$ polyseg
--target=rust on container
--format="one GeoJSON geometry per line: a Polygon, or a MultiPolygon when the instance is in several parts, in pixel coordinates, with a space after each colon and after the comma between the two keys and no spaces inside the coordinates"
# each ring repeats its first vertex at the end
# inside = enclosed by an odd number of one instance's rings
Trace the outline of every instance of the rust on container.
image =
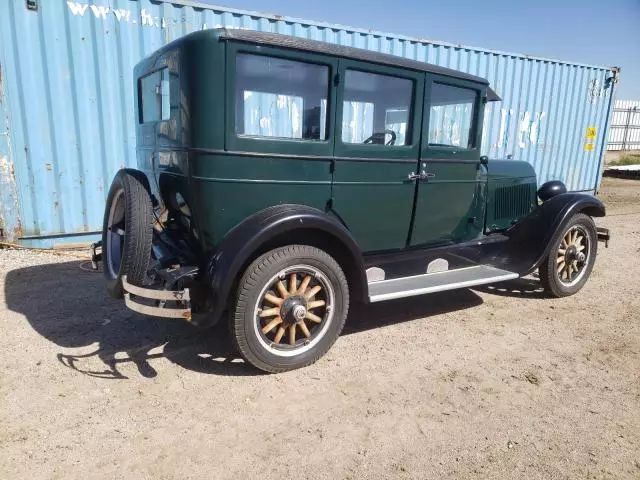
{"type": "Polygon", "coordinates": [[[13,241],[22,236],[23,230],[19,215],[19,206],[18,195],[14,164],[5,156],[0,156],[0,237],[4,240],[13,241]]]}

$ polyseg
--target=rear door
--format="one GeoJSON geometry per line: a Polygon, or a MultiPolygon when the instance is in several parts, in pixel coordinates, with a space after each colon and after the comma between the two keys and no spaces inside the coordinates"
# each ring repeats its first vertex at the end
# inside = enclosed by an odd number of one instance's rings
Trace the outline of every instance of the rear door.
{"type": "Polygon", "coordinates": [[[336,131],[332,196],[333,210],[347,226],[364,252],[381,251],[405,248],[410,227],[416,181],[407,179],[418,161],[424,81],[425,74],[349,60],[340,60],[336,82],[339,86],[336,113],[336,131]]]}
{"type": "Polygon", "coordinates": [[[459,243],[474,239],[482,233],[484,221],[486,181],[486,167],[480,162],[481,121],[483,114],[486,86],[470,82],[428,75],[425,88],[425,102],[422,141],[423,145],[418,168],[423,178],[418,181],[415,215],[410,244],[414,246],[433,246],[459,243]]]}

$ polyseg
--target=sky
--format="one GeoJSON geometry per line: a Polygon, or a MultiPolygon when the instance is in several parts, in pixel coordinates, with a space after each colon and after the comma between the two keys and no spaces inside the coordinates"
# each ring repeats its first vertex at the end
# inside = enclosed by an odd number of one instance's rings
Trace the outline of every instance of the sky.
{"type": "Polygon", "coordinates": [[[617,66],[622,68],[616,99],[640,100],[640,0],[410,0],[324,0],[316,1],[294,0],[198,0],[209,4],[337,24],[465,45],[601,66],[617,66]]]}

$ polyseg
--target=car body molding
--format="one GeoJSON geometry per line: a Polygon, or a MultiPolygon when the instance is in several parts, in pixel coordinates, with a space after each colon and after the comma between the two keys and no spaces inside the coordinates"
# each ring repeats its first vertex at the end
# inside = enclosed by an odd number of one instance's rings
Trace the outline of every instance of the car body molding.
{"type": "Polygon", "coordinates": [[[304,205],[283,204],[267,208],[248,217],[235,227],[227,234],[209,260],[207,267],[208,282],[214,295],[212,315],[207,315],[206,324],[215,324],[226,306],[226,301],[237,277],[246,267],[248,262],[256,257],[256,252],[261,254],[270,249],[269,243],[284,234],[304,231],[327,235],[333,242],[338,241],[343,248],[342,255],[347,257],[347,265],[343,264],[343,268],[354,268],[351,272],[344,272],[349,278],[349,273],[353,275],[356,296],[367,296],[367,283],[362,253],[349,232],[340,222],[323,211],[304,205]]]}

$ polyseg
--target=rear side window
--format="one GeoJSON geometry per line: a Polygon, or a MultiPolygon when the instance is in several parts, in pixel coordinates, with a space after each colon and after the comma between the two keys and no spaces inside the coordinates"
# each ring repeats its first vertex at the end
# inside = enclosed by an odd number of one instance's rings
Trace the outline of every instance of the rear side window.
{"type": "Polygon", "coordinates": [[[168,67],[142,77],[138,82],[139,120],[140,123],[146,123],[162,121],[170,119],[171,115],[171,96],[170,77],[168,67]]]}
{"type": "Polygon", "coordinates": [[[327,140],[327,104],[330,70],[327,66],[268,56],[241,53],[236,56],[236,96],[235,100],[236,116],[235,132],[239,135],[306,140],[327,140]]]}
{"type": "Polygon", "coordinates": [[[366,143],[390,146],[403,146],[410,143],[411,121],[411,107],[413,96],[413,80],[355,70],[347,70],[344,91],[342,125],[342,142],[356,144],[366,143]]]}
{"type": "Polygon", "coordinates": [[[429,127],[428,142],[429,146],[469,148],[475,148],[475,107],[478,94],[476,90],[441,84],[434,82],[431,87],[430,100],[429,127]]]}

